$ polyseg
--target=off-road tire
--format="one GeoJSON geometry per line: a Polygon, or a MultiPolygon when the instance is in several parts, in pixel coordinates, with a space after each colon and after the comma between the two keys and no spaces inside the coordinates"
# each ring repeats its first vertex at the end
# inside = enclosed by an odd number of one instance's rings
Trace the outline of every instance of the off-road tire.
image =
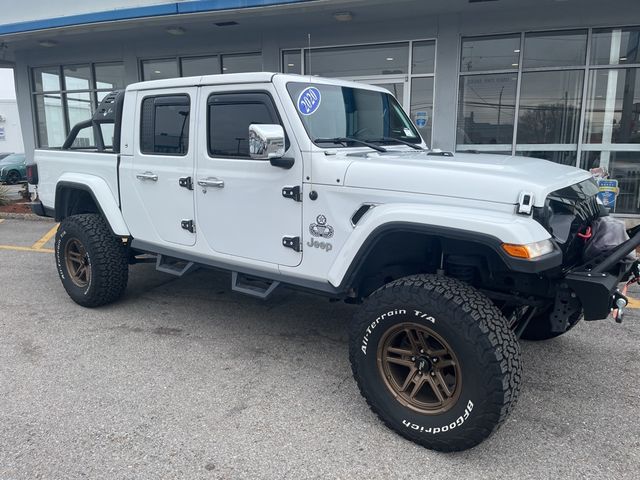
{"type": "Polygon", "coordinates": [[[82,306],[91,308],[101,306],[115,301],[121,297],[126,288],[128,280],[128,248],[122,243],[121,239],[113,234],[103,217],[98,214],[80,214],[65,218],[58,227],[55,240],[55,253],[57,269],[63,285],[70,297],[77,303],[82,306]],[[83,256],[85,264],[89,271],[86,285],[77,285],[83,283],[82,279],[74,281],[75,276],[69,270],[69,265],[67,259],[71,241],[74,247],[78,246],[87,253],[83,256]]]}
{"type": "Polygon", "coordinates": [[[416,275],[394,281],[375,291],[365,302],[360,312],[356,314],[350,329],[350,358],[353,374],[363,396],[372,409],[386,425],[403,436],[427,448],[440,451],[459,451],[474,447],[492,434],[504,421],[516,403],[522,378],[520,347],[516,338],[499,310],[488,298],[472,287],[457,280],[438,275],[416,275]],[[425,326],[449,344],[459,361],[461,381],[458,394],[445,412],[424,414],[398,401],[379,367],[379,348],[388,332],[402,328],[407,322],[419,326],[425,326]]]}
{"type": "Polygon", "coordinates": [[[552,331],[550,317],[551,313],[550,309],[533,317],[523,331],[520,337],[521,339],[531,341],[545,341],[565,334],[577,325],[583,317],[582,312],[575,314],[569,318],[568,327],[564,332],[556,332],[552,331]]]}

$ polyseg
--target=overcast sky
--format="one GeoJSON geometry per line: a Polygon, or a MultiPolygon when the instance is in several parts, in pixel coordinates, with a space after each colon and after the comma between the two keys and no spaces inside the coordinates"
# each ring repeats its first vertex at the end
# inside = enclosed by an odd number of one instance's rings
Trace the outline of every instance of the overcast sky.
{"type": "Polygon", "coordinates": [[[0,99],[16,99],[15,90],[12,69],[4,69],[0,68],[0,99]]]}

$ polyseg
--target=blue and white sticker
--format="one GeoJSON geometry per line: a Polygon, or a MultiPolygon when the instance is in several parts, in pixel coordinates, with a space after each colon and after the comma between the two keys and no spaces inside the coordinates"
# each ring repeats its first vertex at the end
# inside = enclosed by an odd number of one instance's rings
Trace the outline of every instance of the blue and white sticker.
{"type": "Polygon", "coordinates": [[[299,112],[303,115],[310,115],[316,112],[319,107],[321,103],[321,93],[317,88],[313,87],[306,87],[301,93],[298,98],[297,105],[299,112]]]}

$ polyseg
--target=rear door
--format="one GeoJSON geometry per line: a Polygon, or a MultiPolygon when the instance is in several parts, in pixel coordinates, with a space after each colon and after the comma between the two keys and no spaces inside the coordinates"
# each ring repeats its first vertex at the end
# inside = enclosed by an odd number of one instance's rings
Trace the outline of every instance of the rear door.
{"type": "Polygon", "coordinates": [[[196,142],[192,141],[192,134],[195,130],[195,111],[197,88],[181,88],[139,92],[136,124],[139,130],[134,136],[134,152],[129,181],[135,193],[135,210],[132,214],[134,218],[144,218],[148,220],[147,224],[154,230],[155,235],[144,234],[145,239],[189,246],[195,244],[195,233],[191,227],[194,217],[194,207],[193,190],[189,190],[189,182],[193,175],[196,142]]]}
{"type": "Polygon", "coordinates": [[[199,138],[196,179],[199,183],[205,181],[218,186],[203,187],[196,184],[197,230],[212,250],[219,253],[281,265],[296,266],[301,262],[302,253],[284,245],[284,237],[300,240],[302,224],[302,202],[283,197],[283,187],[301,187],[303,172],[301,152],[291,137],[291,128],[285,116],[279,115],[278,98],[272,84],[253,86],[249,85],[235,86],[231,92],[228,86],[203,86],[199,95],[202,108],[198,114],[200,130],[204,138],[199,138]],[[253,160],[249,154],[249,128],[250,124],[280,124],[288,132],[285,156],[294,158],[293,168],[287,169],[274,166],[267,160],[253,160]]]}

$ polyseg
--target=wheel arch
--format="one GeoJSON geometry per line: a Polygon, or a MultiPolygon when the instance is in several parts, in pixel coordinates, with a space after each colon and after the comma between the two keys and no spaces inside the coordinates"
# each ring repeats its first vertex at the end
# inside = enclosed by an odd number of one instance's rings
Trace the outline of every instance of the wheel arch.
{"type": "Polygon", "coordinates": [[[62,179],[56,184],[55,201],[55,220],[60,221],[71,215],[86,213],[99,213],[104,217],[113,234],[117,236],[129,236],[130,234],[119,207],[112,193],[105,181],[97,177],[82,180],[62,179]]]}
{"type": "MultiPolygon", "coordinates": [[[[334,264],[330,272],[330,279],[341,291],[357,290],[363,286],[363,280],[373,273],[384,272],[391,266],[398,266],[398,274],[389,278],[380,278],[374,288],[402,276],[429,272],[420,268],[430,263],[432,272],[439,268],[444,254],[461,254],[476,257],[484,261],[489,270],[500,270],[527,273],[534,273],[553,268],[561,264],[561,252],[557,251],[538,261],[522,260],[510,257],[504,251],[501,246],[503,242],[495,236],[475,230],[465,230],[438,225],[423,224],[405,221],[396,221],[382,224],[375,228],[370,233],[358,247],[355,254],[346,267],[334,264]],[[438,257],[429,256],[429,252],[438,257]]],[[[364,288],[368,293],[372,290],[364,288]]]]}

